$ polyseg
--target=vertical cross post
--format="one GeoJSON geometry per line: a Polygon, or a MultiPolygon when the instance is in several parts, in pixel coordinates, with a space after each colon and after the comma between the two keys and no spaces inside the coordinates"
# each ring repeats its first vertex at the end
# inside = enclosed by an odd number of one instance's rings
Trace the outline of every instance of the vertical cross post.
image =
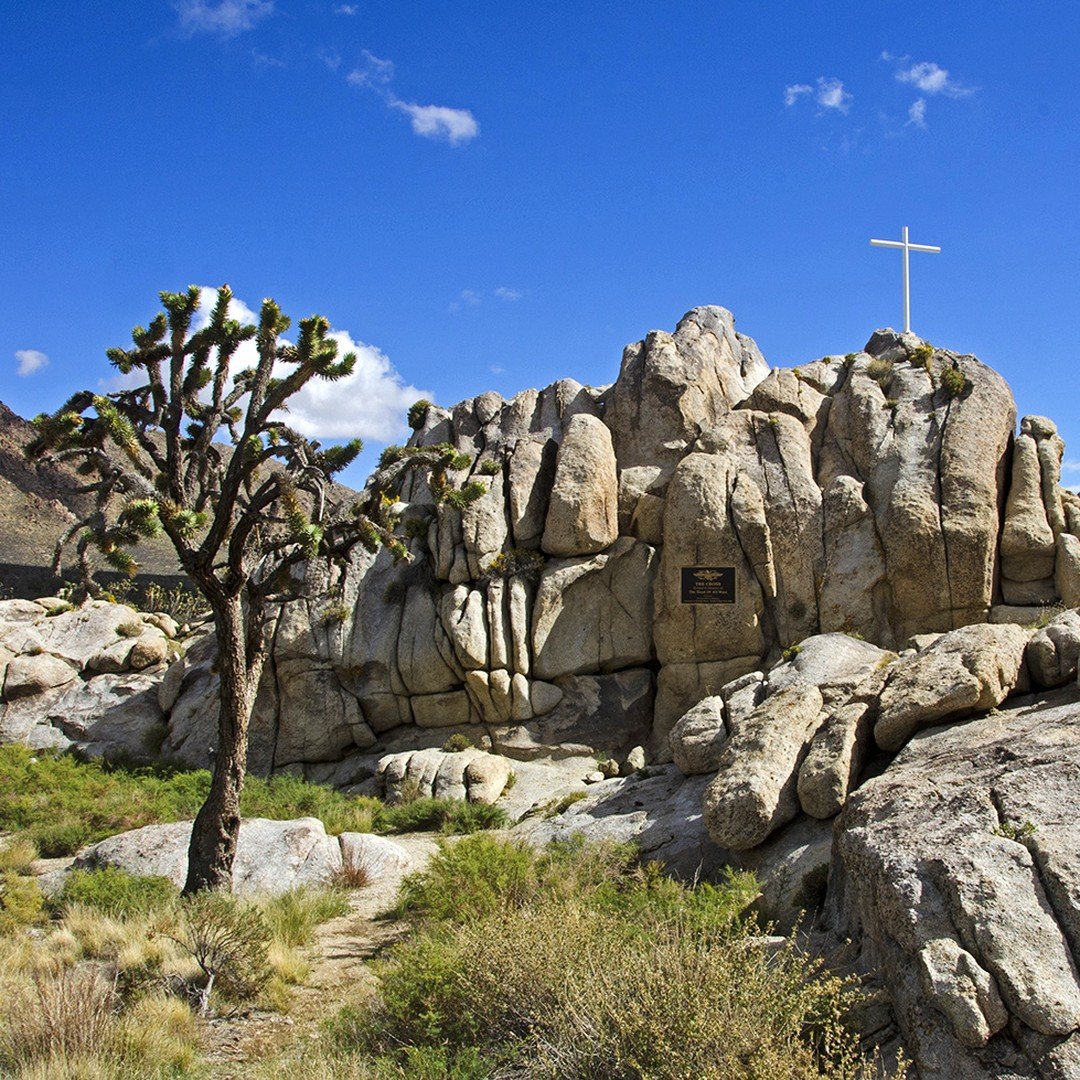
{"type": "Polygon", "coordinates": [[[903,254],[903,295],[904,331],[909,333],[911,329],[910,310],[910,280],[909,257],[910,251],[920,251],[934,253],[941,253],[941,247],[910,243],[908,226],[904,225],[902,229],[902,241],[891,241],[876,239],[870,239],[871,245],[901,249],[903,254]]]}

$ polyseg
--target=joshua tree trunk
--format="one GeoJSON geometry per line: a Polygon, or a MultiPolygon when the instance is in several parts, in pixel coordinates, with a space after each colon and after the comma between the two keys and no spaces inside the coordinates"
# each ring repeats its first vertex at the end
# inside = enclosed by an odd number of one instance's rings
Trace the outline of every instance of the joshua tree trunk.
{"type": "Polygon", "coordinates": [[[209,796],[195,818],[189,849],[187,876],[183,891],[186,896],[203,889],[230,890],[240,824],[240,798],[245,774],[249,725],[263,665],[264,654],[261,621],[257,613],[249,612],[246,626],[241,601],[236,597],[214,606],[220,686],[218,741],[209,796]]]}

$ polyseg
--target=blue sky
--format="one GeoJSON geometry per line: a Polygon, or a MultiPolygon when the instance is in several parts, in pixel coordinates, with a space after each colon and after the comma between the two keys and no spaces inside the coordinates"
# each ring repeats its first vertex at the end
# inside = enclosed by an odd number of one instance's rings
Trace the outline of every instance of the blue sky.
{"type": "Polygon", "coordinates": [[[444,405],[489,388],[510,394],[566,376],[599,385],[615,379],[622,346],[701,303],[723,303],[777,366],[859,348],[875,327],[900,323],[900,255],[868,246],[909,224],[914,241],[942,245],[942,255],[912,255],[914,329],[933,343],[977,354],[1010,379],[1021,411],[1052,415],[1079,463],[1065,478],[1080,481],[1080,391],[1075,366],[1080,260],[1080,130],[1075,66],[1080,20],[1066,4],[669,3],[374,3],[369,0],[120,0],[107,4],[0,1],[0,398],[24,415],[54,407],[69,391],[110,376],[104,352],[154,313],[157,290],[227,281],[251,308],[270,294],[295,318],[318,310],[361,348],[363,383],[305,402],[304,421],[313,433],[364,435],[370,450],[346,479],[358,484],[382,442],[402,437],[402,410],[422,389],[444,405]]]}

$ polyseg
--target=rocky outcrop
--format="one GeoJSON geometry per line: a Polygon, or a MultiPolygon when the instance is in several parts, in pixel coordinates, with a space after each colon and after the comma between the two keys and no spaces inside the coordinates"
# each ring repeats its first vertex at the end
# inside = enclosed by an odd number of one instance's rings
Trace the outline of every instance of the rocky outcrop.
{"type": "Polygon", "coordinates": [[[475,749],[451,752],[433,749],[406,751],[388,755],[380,759],[376,767],[375,775],[378,791],[387,802],[393,804],[418,797],[450,798],[476,803],[494,804],[503,793],[514,771],[507,758],[475,749]]]}
{"type": "Polygon", "coordinates": [[[50,597],[37,602],[20,600],[0,601],[0,742],[21,742],[34,747],[74,748],[89,755],[147,761],[154,759],[167,729],[156,691],[168,658],[178,653],[176,624],[165,614],[140,613],[122,604],[91,600],[79,608],[50,597]]]}
{"type": "Polygon", "coordinates": [[[1074,690],[1034,705],[916,736],[884,774],[864,783],[850,798],[838,825],[828,898],[830,923],[837,932],[861,939],[864,964],[883,969],[900,1027],[924,1079],[1005,1076],[1080,1077],[1074,1046],[1080,1023],[1080,986],[1075,959],[1080,942],[1079,874],[1073,810],[1080,793],[1080,711],[1074,690]]]}

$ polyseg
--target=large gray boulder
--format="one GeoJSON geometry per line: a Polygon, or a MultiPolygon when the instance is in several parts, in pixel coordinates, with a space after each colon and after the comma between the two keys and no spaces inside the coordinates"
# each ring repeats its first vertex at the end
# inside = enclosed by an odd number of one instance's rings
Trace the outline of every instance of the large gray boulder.
{"type": "Polygon", "coordinates": [[[874,729],[875,740],[883,750],[897,751],[918,729],[999,705],[1020,682],[1030,631],[1015,625],[975,624],[943,635],[917,655],[902,659],[894,667],[880,697],[879,713],[874,729]]]}
{"type": "MultiPolygon", "coordinates": [[[[312,817],[283,821],[254,818],[242,820],[233,869],[233,892],[242,896],[262,894],[277,895],[301,886],[327,884],[342,865],[341,847],[337,837],[327,835],[321,821],[312,817]]],[[[82,851],[73,863],[75,869],[92,869],[113,866],[133,874],[166,877],[178,887],[183,885],[187,871],[187,858],[192,822],[148,826],[113,836],[82,851]]]]}
{"type": "Polygon", "coordinates": [[[1034,704],[916,735],[884,773],[866,782],[850,796],[838,824],[829,893],[829,923],[839,934],[860,939],[864,966],[882,969],[906,1043],[924,1080],[1003,1076],[1080,1078],[1074,1034],[1080,1027],[1080,982],[1074,957],[1080,941],[1080,871],[1074,809],[1080,796],[1080,710],[1075,689],[1069,688],[1034,704]]]}

